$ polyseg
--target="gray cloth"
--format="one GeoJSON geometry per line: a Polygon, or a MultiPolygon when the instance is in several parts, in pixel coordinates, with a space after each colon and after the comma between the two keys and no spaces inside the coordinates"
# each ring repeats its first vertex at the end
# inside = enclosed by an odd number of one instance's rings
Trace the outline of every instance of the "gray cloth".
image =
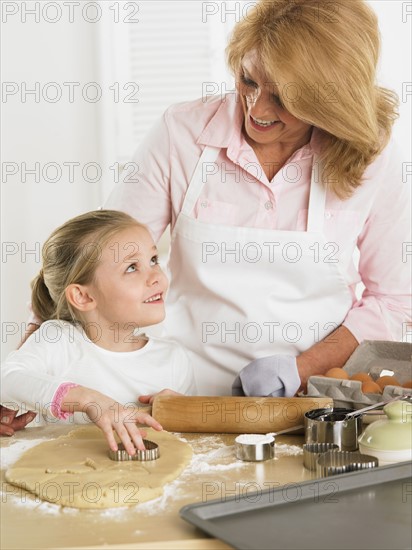
{"type": "Polygon", "coordinates": [[[290,397],[295,395],[301,384],[295,357],[287,355],[275,355],[254,360],[242,369],[232,385],[232,395],[239,396],[290,397]]]}

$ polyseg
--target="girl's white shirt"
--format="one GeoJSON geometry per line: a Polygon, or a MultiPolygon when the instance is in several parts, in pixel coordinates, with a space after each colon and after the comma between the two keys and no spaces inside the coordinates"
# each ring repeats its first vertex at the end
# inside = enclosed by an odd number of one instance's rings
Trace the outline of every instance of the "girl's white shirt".
{"type": "MultiPolygon", "coordinates": [[[[57,419],[51,416],[50,407],[54,395],[61,383],[70,382],[94,389],[114,399],[123,405],[138,403],[138,395],[153,394],[166,388],[185,394],[192,395],[196,393],[193,371],[187,355],[183,347],[171,340],[152,336],[141,349],[129,352],[119,352],[106,350],[87,338],[84,332],[70,323],[57,320],[51,320],[42,324],[38,330],[32,334],[19,350],[10,353],[1,367],[1,404],[10,408],[17,408],[22,412],[32,410],[38,413],[38,422],[42,416],[56,423],[57,419]]],[[[75,413],[76,421],[82,421],[84,415],[75,413]]]]}

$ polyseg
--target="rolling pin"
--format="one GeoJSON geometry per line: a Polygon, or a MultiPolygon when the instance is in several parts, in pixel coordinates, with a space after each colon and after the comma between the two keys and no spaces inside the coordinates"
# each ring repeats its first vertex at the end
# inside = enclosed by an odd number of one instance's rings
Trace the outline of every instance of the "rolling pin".
{"type": "Polygon", "coordinates": [[[224,396],[220,397],[208,396],[188,396],[160,395],[154,398],[152,409],[152,415],[167,431],[202,433],[265,433],[278,431],[300,425],[304,423],[304,415],[307,411],[318,408],[333,407],[333,399],[325,397],[278,398],[260,397],[244,397],[224,396]]]}

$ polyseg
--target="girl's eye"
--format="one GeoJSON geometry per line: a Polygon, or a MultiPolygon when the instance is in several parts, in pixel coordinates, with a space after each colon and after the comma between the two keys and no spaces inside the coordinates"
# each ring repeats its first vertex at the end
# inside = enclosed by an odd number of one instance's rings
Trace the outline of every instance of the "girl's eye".
{"type": "Polygon", "coordinates": [[[242,83],[247,86],[251,87],[256,88],[258,87],[256,83],[252,80],[248,78],[243,74],[241,74],[240,78],[242,83]]]}
{"type": "Polygon", "coordinates": [[[138,271],[137,265],[138,264],[134,263],[132,264],[126,269],[126,273],[129,273],[138,271]]]}
{"type": "Polygon", "coordinates": [[[158,255],[156,255],[151,258],[151,265],[157,265],[159,264],[159,260],[158,255]]]}

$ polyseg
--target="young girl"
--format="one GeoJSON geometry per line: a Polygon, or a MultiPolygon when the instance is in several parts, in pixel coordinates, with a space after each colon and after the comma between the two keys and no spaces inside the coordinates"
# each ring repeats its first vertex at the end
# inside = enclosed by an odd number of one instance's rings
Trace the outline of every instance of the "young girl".
{"type": "Polygon", "coordinates": [[[136,426],[136,422],[144,423],[159,431],[163,428],[150,415],[140,412],[136,406],[137,396],[143,394],[150,395],[166,387],[181,393],[195,393],[193,374],[184,350],[174,342],[154,337],[149,339],[142,333],[136,335],[136,329],[161,322],[165,315],[163,297],[168,285],[167,279],[159,265],[156,247],[147,229],[127,214],[110,210],[100,210],[84,214],[72,219],[54,231],[43,247],[43,267],[32,284],[32,305],[34,313],[45,322],[19,349],[8,356],[1,370],[1,401],[3,406],[42,412],[45,420],[66,419],[74,413],[83,413],[104,432],[111,449],[118,450],[113,431],[117,433],[129,454],[134,454],[135,448],[144,449],[141,432],[136,426]]]}

